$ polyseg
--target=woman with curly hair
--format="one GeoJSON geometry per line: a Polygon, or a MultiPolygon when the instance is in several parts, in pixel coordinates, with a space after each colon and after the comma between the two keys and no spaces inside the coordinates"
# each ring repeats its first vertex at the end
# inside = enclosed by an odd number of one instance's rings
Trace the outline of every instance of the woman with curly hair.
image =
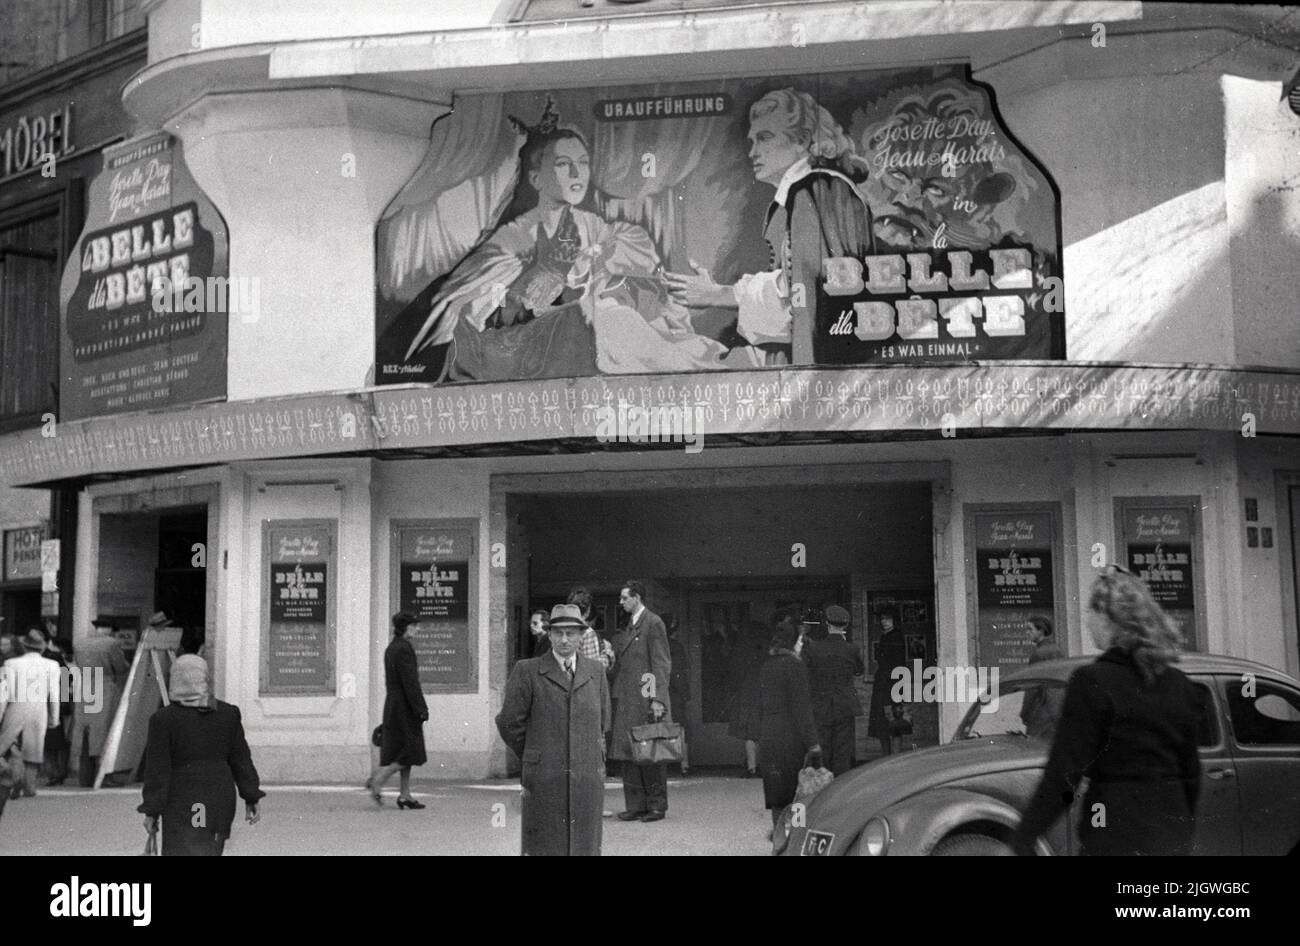
{"type": "Polygon", "coordinates": [[[1046,769],[1012,842],[1017,853],[1032,854],[1035,840],[1067,809],[1082,778],[1089,778],[1078,827],[1082,855],[1188,855],[1192,850],[1200,775],[1196,738],[1199,704],[1192,682],[1171,664],[1178,660],[1182,634],[1137,576],[1117,566],[1109,566],[1093,583],[1084,620],[1095,644],[1105,652],[1071,676],[1046,769]]]}

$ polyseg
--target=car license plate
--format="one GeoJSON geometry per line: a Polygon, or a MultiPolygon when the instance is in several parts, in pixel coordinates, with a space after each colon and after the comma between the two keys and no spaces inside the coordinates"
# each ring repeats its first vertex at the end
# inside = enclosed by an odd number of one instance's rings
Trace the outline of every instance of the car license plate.
{"type": "Polygon", "coordinates": [[[831,833],[813,831],[806,832],[801,851],[801,856],[825,856],[829,854],[835,835],[831,833]]]}

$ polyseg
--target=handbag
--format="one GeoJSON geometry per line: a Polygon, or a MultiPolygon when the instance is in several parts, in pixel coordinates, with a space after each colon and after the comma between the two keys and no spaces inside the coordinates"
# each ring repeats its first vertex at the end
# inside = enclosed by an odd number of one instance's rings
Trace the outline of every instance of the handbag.
{"type": "Polygon", "coordinates": [[[372,730],[371,741],[372,745],[376,747],[382,747],[383,735],[383,726],[381,723],[372,730]]]}
{"type": "Polygon", "coordinates": [[[663,762],[681,761],[683,752],[683,728],[681,724],[668,722],[655,722],[632,727],[630,731],[631,737],[632,760],[637,764],[655,764],[663,762]]]}

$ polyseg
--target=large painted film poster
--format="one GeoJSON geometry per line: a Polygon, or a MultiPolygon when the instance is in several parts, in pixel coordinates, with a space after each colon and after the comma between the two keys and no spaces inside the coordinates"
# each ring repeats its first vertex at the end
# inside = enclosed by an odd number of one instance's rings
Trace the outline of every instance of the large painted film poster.
{"type": "Polygon", "coordinates": [[[1055,184],[1003,125],[989,88],[971,81],[966,67],[947,65],[869,72],[467,96],[434,127],[428,158],[387,210],[378,227],[376,382],[383,384],[745,369],[782,364],[875,364],[1065,357],[1058,204],[1055,184]]]}

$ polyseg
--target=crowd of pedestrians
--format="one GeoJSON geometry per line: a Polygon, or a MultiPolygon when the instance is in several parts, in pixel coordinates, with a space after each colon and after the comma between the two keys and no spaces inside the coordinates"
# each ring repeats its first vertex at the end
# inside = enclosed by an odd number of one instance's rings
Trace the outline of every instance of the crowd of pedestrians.
{"type": "MultiPolygon", "coordinates": [[[[691,699],[690,675],[676,617],[651,611],[644,582],[629,579],[620,589],[619,604],[627,619],[611,631],[601,627],[587,588],[573,588],[565,602],[531,614],[529,652],[511,671],[495,726],[521,767],[523,854],[600,854],[604,817],[646,824],[664,820],[670,807],[665,757],[690,770],[686,739],[675,723],[691,699]],[[604,811],[604,782],[609,761],[620,765],[624,811],[604,811]]],[[[1031,692],[1020,711],[1028,736],[1051,740],[1051,755],[1014,838],[1013,849],[1027,855],[1088,779],[1083,811],[1102,805],[1108,812],[1108,830],[1095,832],[1086,818],[1078,826],[1082,851],[1089,854],[1184,854],[1191,851],[1200,775],[1195,735],[1200,708],[1190,683],[1176,668],[1182,635],[1143,582],[1122,568],[1110,566],[1095,580],[1084,619],[1101,656],[1073,674],[1063,695],[1031,692]]],[[[807,769],[838,777],[856,765],[855,720],[863,713],[856,682],[866,674],[861,646],[848,639],[853,617],[845,607],[830,604],[824,612],[778,609],[770,626],[747,621],[731,655],[728,732],[744,742],[746,771],[762,780],[763,798],[774,824],[797,796],[807,769]]],[[[180,654],[170,661],[169,704],[150,717],[141,806],[152,850],[162,831],[161,853],[221,855],[241,796],[249,823],[257,823],[262,791],[237,708],[213,698],[201,630],[180,634],[180,654]]],[[[0,634],[0,815],[9,799],[34,796],[43,766],[46,784],[57,784],[69,775],[69,755],[80,755],[82,773],[96,765],[128,677],[129,663],[110,621],[97,621],[75,656],[79,670],[103,675],[96,713],[74,705],[66,680],[74,655],[33,625],[20,636],[0,634]]],[[[427,762],[423,728],[430,716],[407,631],[418,619],[399,612],[384,657],[386,691],[382,723],[373,736],[381,756],[365,787],[380,806],[385,780],[400,772],[399,809],[424,809],[411,793],[411,769],[427,762]]],[[[909,662],[896,610],[881,609],[868,732],[891,755],[911,724],[902,706],[890,700],[890,673],[909,662]]],[[[1063,657],[1049,618],[1031,619],[1029,663],[1063,657]]]]}

